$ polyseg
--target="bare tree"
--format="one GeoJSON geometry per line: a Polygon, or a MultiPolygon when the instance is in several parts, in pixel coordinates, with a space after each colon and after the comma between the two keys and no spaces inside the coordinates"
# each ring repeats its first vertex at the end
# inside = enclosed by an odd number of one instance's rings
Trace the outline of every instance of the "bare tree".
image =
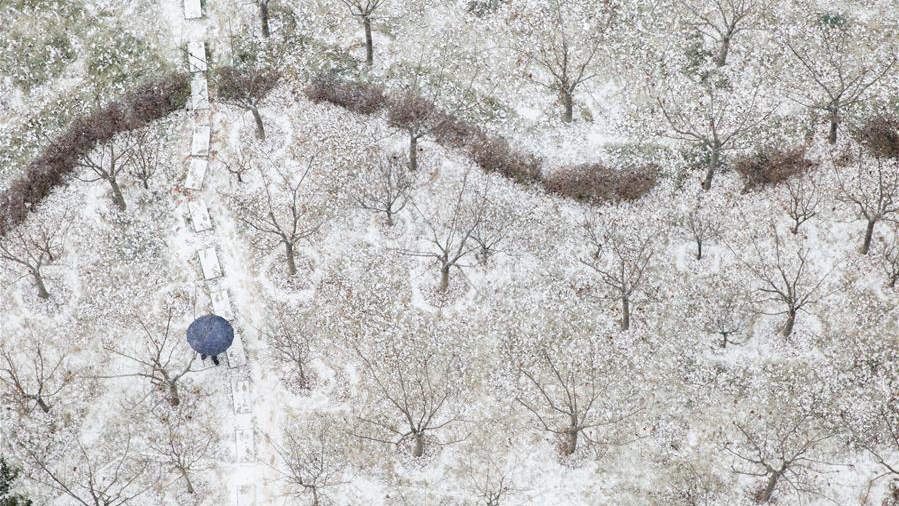
{"type": "Polygon", "coordinates": [[[164,129],[154,125],[148,125],[144,127],[126,134],[131,139],[133,147],[127,154],[124,161],[127,165],[129,174],[140,181],[145,189],[149,189],[149,183],[163,163],[164,155],[162,150],[167,140],[167,135],[164,129]]]}
{"type": "Polygon", "coordinates": [[[899,478],[899,460],[894,456],[899,449],[899,399],[894,394],[876,413],[872,421],[874,437],[855,437],[854,441],[873,457],[876,462],[895,478],[899,478]]]}
{"type": "MultiPolygon", "coordinates": [[[[267,171],[260,167],[259,173],[263,181],[264,195],[260,202],[255,202],[245,208],[239,216],[240,221],[252,229],[274,240],[285,248],[288,276],[294,276],[297,272],[295,260],[295,249],[301,241],[311,238],[321,227],[327,219],[323,211],[321,202],[316,202],[316,188],[306,180],[313,168],[314,159],[308,161],[297,177],[289,173],[273,167],[274,180],[270,179],[267,171]]],[[[270,246],[257,244],[260,249],[268,250],[270,246]]]]}
{"type": "Polygon", "coordinates": [[[880,262],[887,277],[887,283],[890,288],[895,288],[899,277],[899,231],[894,227],[889,236],[889,241],[883,243],[879,253],[880,262]]]}
{"type": "Polygon", "coordinates": [[[46,287],[43,275],[43,268],[57,259],[62,251],[67,233],[72,221],[67,209],[58,219],[46,220],[30,224],[22,224],[9,230],[0,240],[0,259],[24,271],[27,275],[31,276],[40,298],[48,299],[50,295],[46,287]]]}
{"type": "Polygon", "coordinates": [[[737,341],[740,337],[746,335],[752,320],[752,309],[748,295],[741,288],[735,272],[723,271],[719,274],[713,274],[709,280],[703,284],[702,288],[700,312],[704,331],[720,337],[720,348],[726,348],[728,344],[742,344],[746,341],[737,341]]]}
{"type": "Polygon", "coordinates": [[[523,380],[523,384],[515,396],[515,402],[522,407],[536,420],[537,428],[558,438],[559,453],[564,457],[574,454],[582,439],[591,444],[603,444],[599,430],[610,430],[639,411],[634,400],[634,392],[627,389],[618,392],[614,369],[622,366],[610,357],[611,351],[596,339],[586,336],[558,334],[561,329],[555,329],[551,339],[542,338],[531,348],[515,349],[515,344],[507,344],[516,371],[523,380]]]}
{"type": "Polygon", "coordinates": [[[270,28],[270,14],[269,9],[271,0],[255,0],[255,3],[258,9],[262,36],[265,38],[269,38],[271,33],[270,28]]]}
{"type": "Polygon", "coordinates": [[[676,222],[677,226],[691,239],[696,243],[696,259],[701,261],[703,254],[703,245],[710,240],[717,238],[720,232],[720,226],[716,218],[699,205],[691,209],[676,222]]]}
{"type": "Polygon", "coordinates": [[[790,229],[791,234],[797,234],[801,225],[817,215],[823,196],[814,178],[809,175],[802,175],[795,178],[787,179],[783,185],[784,189],[780,197],[780,204],[792,222],[790,229]]]}
{"type": "Polygon", "coordinates": [[[465,468],[465,473],[467,477],[468,486],[477,497],[480,505],[485,506],[501,506],[506,498],[516,490],[511,472],[503,458],[496,458],[493,454],[488,454],[478,461],[469,461],[465,468]]]}
{"type": "Polygon", "coordinates": [[[416,203],[412,202],[413,207],[423,219],[424,223],[428,230],[425,240],[433,246],[429,251],[411,250],[401,250],[401,254],[418,257],[433,258],[438,265],[441,274],[439,286],[440,292],[446,292],[449,286],[449,274],[451,269],[455,267],[461,269],[460,260],[470,253],[476,250],[478,246],[470,239],[483,216],[482,212],[471,212],[466,207],[471,199],[471,192],[469,188],[469,173],[466,172],[460,184],[459,189],[454,200],[450,205],[449,214],[444,216],[446,208],[438,209],[437,213],[427,214],[416,203]]]}
{"type": "Polygon", "coordinates": [[[611,2],[590,3],[583,5],[573,1],[553,0],[547,3],[535,4],[532,12],[514,12],[513,27],[516,33],[512,48],[530,64],[536,65],[545,76],[538,76],[528,73],[528,79],[558,95],[562,105],[561,121],[568,123],[572,121],[575,92],[585,83],[597,75],[593,69],[594,61],[603,42],[603,37],[615,18],[615,10],[611,2]]]}
{"type": "Polygon", "coordinates": [[[642,290],[646,281],[646,276],[653,254],[653,234],[648,230],[626,230],[620,222],[606,219],[602,220],[591,219],[584,223],[583,227],[591,253],[588,257],[579,260],[597,274],[601,283],[607,286],[621,305],[622,316],[620,324],[621,330],[627,331],[630,327],[631,313],[631,303],[635,294],[642,290]]]}
{"type": "Polygon", "coordinates": [[[829,272],[816,277],[809,264],[810,248],[788,248],[772,224],[771,231],[773,238],[773,255],[765,252],[763,245],[755,238],[751,241],[755,259],[747,262],[735,252],[734,253],[761,284],[755,289],[763,296],[759,303],[776,303],[780,308],[767,311],[763,309],[759,312],[768,315],[786,315],[786,320],[781,328],[781,334],[786,337],[792,334],[797,316],[809,306],[817,302],[818,291],[829,276],[829,272]]]}
{"type": "Polygon", "coordinates": [[[109,184],[112,191],[112,199],[118,210],[125,211],[127,206],[120,188],[119,178],[128,167],[131,154],[137,143],[133,137],[126,135],[119,137],[118,141],[114,139],[107,141],[90,153],[83,156],[78,160],[77,165],[90,170],[94,175],[87,178],[79,177],[79,179],[86,182],[105,181],[109,184]]]}
{"type": "Polygon", "coordinates": [[[774,111],[773,107],[767,111],[760,111],[761,86],[754,86],[751,91],[744,92],[723,84],[719,75],[688,82],[684,89],[673,89],[666,91],[667,97],[657,97],[656,101],[670,131],[669,138],[698,146],[707,158],[705,176],[702,182],[702,189],[710,190],[713,178],[722,164],[722,158],[728,152],[750,147],[758,132],[774,111]]]}
{"type": "Polygon", "coordinates": [[[461,422],[465,407],[464,398],[464,378],[459,356],[440,352],[435,347],[422,345],[420,341],[424,340],[433,345],[430,339],[417,335],[401,335],[386,339],[389,341],[377,355],[367,354],[357,348],[356,353],[362,362],[364,374],[363,379],[371,389],[374,398],[366,410],[357,416],[361,426],[356,432],[356,436],[366,440],[396,445],[410,445],[410,452],[413,457],[422,457],[429,445],[443,446],[457,442],[462,439],[439,437],[461,422]]]}
{"type": "Polygon", "coordinates": [[[733,40],[739,33],[751,28],[751,22],[759,9],[758,0],[716,0],[708,2],[689,0],[678,0],[688,13],[690,20],[690,24],[704,36],[714,41],[717,48],[714,60],[715,65],[719,67],[726,65],[733,40]]]}
{"type": "Polygon", "coordinates": [[[477,247],[475,255],[481,265],[487,265],[492,257],[501,251],[500,246],[531,220],[531,210],[521,209],[520,204],[506,200],[500,192],[492,191],[489,179],[481,189],[476,190],[477,195],[476,199],[466,210],[472,215],[470,219],[475,223],[470,238],[473,243],[477,247]]]}
{"type": "Polygon", "coordinates": [[[313,330],[304,326],[306,315],[284,305],[276,305],[273,309],[269,326],[261,331],[271,347],[276,360],[290,367],[290,384],[295,385],[298,390],[305,391],[311,388],[315,377],[309,364],[315,355],[313,351],[313,330]]]}
{"type": "Polygon", "coordinates": [[[171,406],[178,406],[181,402],[178,388],[181,381],[188,374],[200,370],[193,368],[196,357],[196,353],[186,348],[181,340],[170,336],[171,323],[173,315],[171,308],[168,313],[164,327],[160,329],[151,329],[142,318],[136,317],[144,334],[142,349],[137,352],[123,351],[121,347],[103,346],[108,351],[136,363],[142,367],[138,372],[115,375],[103,375],[98,377],[105,378],[138,377],[147,379],[153,387],[163,392],[171,406]]]}
{"type": "Polygon", "coordinates": [[[318,415],[295,424],[284,431],[284,445],[275,445],[281,464],[280,471],[290,490],[290,495],[298,498],[308,495],[310,506],[319,506],[330,503],[326,491],[344,483],[344,474],[347,468],[346,446],[350,443],[345,440],[342,433],[333,427],[341,422],[318,415]]]}
{"type": "Polygon", "coordinates": [[[385,0],[340,0],[349,10],[351,15],[360,21],[364,29],[366,48],[366,63],[370,69],[373,65],[373,50],[372,27],[372,22],[375,16],[375,12],[385,3],[385,0]]]}
{"type": "Polygon", "coordinates": [[[807,413],[798,413],[783,421],[770,421],[763,419],[760,427],[737,423],[733,423],[738,432],[738,440],[725,444],[724,450],[735,458],[732,467],[734,473],[765,478],[765,485],[756,494],[755,499],[761,503],[769,503],[774,498],[774,494],[781,482],[787,483],[796,493],[813,492],[806,476],[821,472],[819,467],[827,464],[815,455],[818,446],[824,441],[831,438],[835,435],[817,427],[811,415],[807,413]]]}
{"type": "Polygon", "coordinates": [[[684,463],[679,462],[672,466],[668,466],[674,475],[665,481],[666,486],[658,487],[659,491],[653,495],[653,504],[669,504],[673,506],[716,506],[727,502],[726,495],[727,485],[712,472],[690,462],[684,463]]]}
{"type": "Polygon", "coordinates": [[[256,137],[261,140],[265,140],[265,128],[258,108],[269,92],[276,87],[281,77],[280,73],[274,70],[251,67],[237,68],[230,66],[223,66],[217,68],[212,78],[216,86],[219,100],[252,113],[256,128],[256,137]]]}
{"type": "Polygon", "coordinates": [[[394,155],[386,155],[377,150],[366,158],[366,166],[362,174],[354,200],[360,208],[371,211],[385,214],[388,226],[393,226],[395,215],[404,209],[410,200],[410,191],[414,186],[416,179],[414,175],[410,173],[401,157],[394,155]]]}
{"type": "Polygon", "coordinates": [[[4,398],[9,398],[24,411],[32,410],[31,401],[45,413],[49,413],[55,402],[65,389],[71,386],[75,378],[74,372],[69,365],[71,348],[55,347],[52,340],[41,341],[31,332],[27,340],[17,342],[11,339],[0,342],[0,383],[5,387],[4,398]]]}
{"type": "Polygon", "coordinates": [[[245,152],[241,146],[237,146],[233,155],[229,157],[223,157],[221,160],[227,171],[236,177],[238,183],[244,183],[243,175],[247,173],[253,164],[253,160],[251,155],[245,152]]]}
{"type": "Polygon", "coordinates": [[[837,199],[852,209],[858,218],[866,221],[866,227],[863,241],[859,251],[863,255],[868,254],[872,240],[875,226],[879,221],[895,221],[894,215],[899,214],[899,160],[881,159],[867,156],[859,149],[858,156],[852,161],[850,174],[845,175],[837,171],[837,199]]]}
{"type": "Polygon", "coordinates": [[[181,409],[168,413],[161,418],[160,434],[148,440],[148,445],[151,451],[155,453],[158,461],[177,475],[183,480],[188,493],[195,494],[196,490],[191,478],[192,474],[206,470],[210,467],[209,459],[219,439],[215,431],[203,422],[202,417],[196,416],[195,407],[188,409],[181,409]]]}
{"type": "Polygon", "coordinates": [[[864,102],[868,90],[890,73],[896,63],[895,51],[889,52],[890,43],[878,41],[874,35],[876,30],[867,25],[865,21],[850,19],[840,14],[830,13],[814,13],[814,18],[806,20],[800,30],[783,34],[782,39],[789,51],[799,64],[798,68],[803,74],[804,82],[811,83],[814,87],[795,100],[811,110],[825,113],[830,124],[828,140],[832,145],[836,143],[839,128],[845,113],[857,107],[864,102]]]}
{"type": "Polygon", "coordinates": [[[409,170],[414,171],[418,169],[418,141],[437,127],[446,116],[440,114],[433,102],[419,95],[417,87],[393,97],[388,112],[388,121],[391,126],[404,130],[408,135],[409,140],[408,163],[409,170]]]}
{"type": "Polygon", "coordinates": [[[77,437],[58,448],[56,442],[32,441],[20,448],[28,464],[29,478],[59,493],[69,497],[76,504],[83,506],[125,506],[158,484],[158,471],[151,461],[143,457],[135,446],[136,440],[128,429],[124,434],[107,433],[94,445],[89,448],[77,437]],[[66,458],[61,458],[60,452],[66,452],[66,458]]]}

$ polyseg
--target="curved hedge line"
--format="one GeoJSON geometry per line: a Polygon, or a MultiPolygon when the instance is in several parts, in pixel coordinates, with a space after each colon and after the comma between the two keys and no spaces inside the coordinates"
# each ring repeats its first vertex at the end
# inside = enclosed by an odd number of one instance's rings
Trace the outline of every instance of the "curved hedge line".
{"type": "MultiPolygon", "coordinates": [[[[430,121],[429,130],[438,144],[464,151],[484,172],[500,174],[521,184],[540,184],[548,193],[592,203],[611,201],[634,200],[646,194],[657,184],[658,168],[650,165],[625,171],[611,170],[600,164],[590,164],[561,168],[547,175],[541,169],[541,161],[537,156],[513,150],[506,139],[490,135],[480,127],[446,112],[432,109],[418,112],[417,117],[408,117],[407,121],[420,121],[423,116],[430,121]]],[[[306,97],[315,103],[327,102],[360,114],[370,115],[386,109],[390,112],[416,97],[389,96],[380,85],[345,81],[329,76],[319,76],[304,91],[306,97]]],[[[404,114],[392,114],[393,123],[404,114]]],[[[426,101],[419,100],[420,109],[426,101]]]]}
{"type": "Polygon", "coordinates": [[[110,102],[100,109],[74,119],[67,129],[50,142],[26,167],[23,174],[14,179],[10,186],[0,194],[0,237],[24,220],[29,209],[46,197],[53,188],[64,183],[65,177],[75,170],[79,158],[87,154],[99,143],[107,141],[119,133],[139,128],[185,106],[190,95],[189,76],[186,72],[172,72],[159,79],[145,83],[128,93],[121,100],[110,102]]]}

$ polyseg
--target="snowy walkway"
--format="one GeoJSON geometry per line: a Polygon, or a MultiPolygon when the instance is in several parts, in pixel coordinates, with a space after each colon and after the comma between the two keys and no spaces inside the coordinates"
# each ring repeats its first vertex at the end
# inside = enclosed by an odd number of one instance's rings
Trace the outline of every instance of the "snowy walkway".
{"type": "Polygon", "coordinates": [[[232,294],[252,291],[242,289],[245,283],[252,283],[252,277],[241,269],[240,253],[230,250],[236,231],[234,220],[209,188],[209,179],[222,173],[210,155],[210,146],[214,139],[213,106],[209,101],[206,74],[208,70],[206,33],[207,23],[199,0],[170,0],[178,3],[183,19],[177,20],[173,30],[179,47],[186,47],[187,68],[191,73],[191,97],[189,106],[193,117],[189,153],[186,163],[182,188],[187,196],[185,214],[193,231],[192,243],[196,244],[199,281],[204,287],[214,313],[229,320],[235,328],[235,340],[224,361],[227,367],[216,368],[215,373],[227,376],[231,389],[232,416],[225,422],[226,446],[232,448],[230,461],[220,462],[218,467],[225,486],[230,487],[230,502],[238,506],[248,506],[270,502],[271,498],[266,498],[260,484],[276,479],[270,468],[260,463],[257,450],[258,440],[256,381],[262,377],[259,365],[249,358],[245,344],[248,339],[257,340],[253,324],[240,316],[259,313],[253,309],[233,304],[232,294]]]}

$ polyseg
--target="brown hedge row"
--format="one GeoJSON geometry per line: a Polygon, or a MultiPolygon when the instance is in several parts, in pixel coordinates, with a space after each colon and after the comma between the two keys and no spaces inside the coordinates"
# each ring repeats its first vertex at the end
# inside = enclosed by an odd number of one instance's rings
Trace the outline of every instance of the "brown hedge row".
{"type": "Polygon", "coordinates": [[[804,173],[813,167],[815,163],[805,158],[805,149],[800,147],[785,149],[763,149],[752,155],[747,156],[737,160],[734,166],[735,170],[743,177],[745,190],[750,190],[761,187],[776,185],[790,178],[804,173]]]}
{"type": "Polygon", "coordinates": [[[630,200],[638,198],[653,188],[658,181],[658,168],[651,166],[621,171],[610,169],[600,164],[592,164],[556,170],[546,179],[541,171],[541,159],[533,155],[514,150],[505,139],[491,135],[478,126],[448,113],[437,110],[421,110],[422,107],[434,107],[431,103],[423,99],[415,101],[415,115],[410,115],[399,109],[408,109],[409,97],[391,97],[379,85],[344,81],[330,76],[316,78],[303,92],[314,103],[327,102],[357,113],[368,115],[387,109],[391,125],[402,128],[399,120],[418,121],[423,117],[429,118],[428,129],[438,144],[465,152],[484,172],[497,173],[522,184],[542,184],[550,193],[592,202],[630,200]]]}
{"type": "Polygon", "coordinates": [[[650,164],[634,168],[621,170],[610,168],[601,163],[591,163],[570,167],[566,167],[554,170],[546,179],[544,183],[546,190],[550,193],[590,203],[617,202],[635,200],[643,196],[656,186],[659,176],[659,167],[650,164]]]}
{"type": "Polygon", "coordinates": [[[145,83],[128,93],[119,101],[114,101],[91,113],[74,119],[67,129],[50,142],[25,168],[22,174],[14,180],[8,188],[0,193],[0,238],[13,227],[24,220],[29,209],[47,196],[54,187],[63,184],[65,177],[75,169],[78,159],[88,153],[99,143],[107,141],[119,133],[141,127],[174,111],[184,107],[190,95],[188,73],[173,72],[157,80],[145,83]]]}

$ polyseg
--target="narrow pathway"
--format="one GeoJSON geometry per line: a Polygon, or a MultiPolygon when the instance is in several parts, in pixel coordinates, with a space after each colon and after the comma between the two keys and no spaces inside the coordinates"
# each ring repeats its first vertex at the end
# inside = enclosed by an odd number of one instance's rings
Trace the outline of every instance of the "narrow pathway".
{"type": "Polygon", "coordinates": [[[237,293],[239,303],[245,301],[243,285],[252,286],[252,277],[242,268],[241,255],[230,247],[235,241],[236,228],[233,219],[209,187],[208,180],[215,175],[217,164],[210,158],[210,146],[215,129],[213,111],[208,95],[206,21],[200,0],[183,0],[184,23],[175,37],[186,37],[187,64],[191,77],[192,134],[186,172],[182,187],[187,196],[187,211],[197,247],[196,256],[200,266],[201,284],[209,297],[214,313],[230,321],[235,328],[235,339],[224,360],[227,366],[214,371],[226,376],[231,388],[231,416],[224,422],[225,446],[233,448],[230,461],[218,464],[222,475],[227,477],[221,485],[229,487],[229,503],[241,506],[272,503],[260,485],[276,478],[271,476],[272,470],[260,463],[257,454],[258,435],[257,424],[257,384],[263,376],[257,360],[251,360],[244,346],[247,341],[258,342],[253,322],[244,321],[243,315],[258,315],[256,308],[232,304],[232,294],[237,293]]]}

